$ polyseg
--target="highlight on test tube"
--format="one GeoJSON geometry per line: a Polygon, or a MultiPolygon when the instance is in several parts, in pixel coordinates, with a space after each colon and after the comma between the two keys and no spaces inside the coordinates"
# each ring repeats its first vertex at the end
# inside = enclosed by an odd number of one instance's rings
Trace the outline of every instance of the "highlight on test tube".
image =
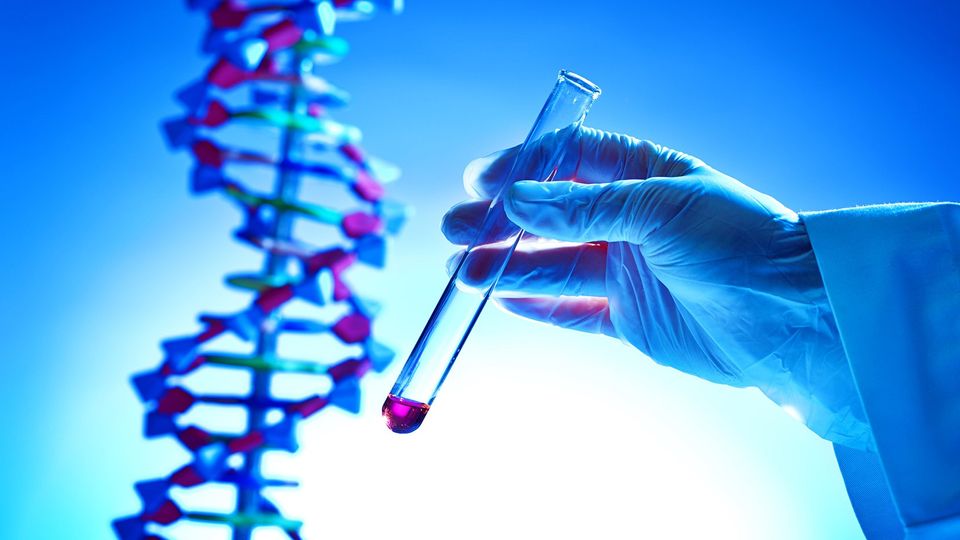
{"type": "Polygon", "coordinates": [[[469,246],[453,273],[382,408],[383,417],[387,426],[396,433],[410,433],[419,428],[428,413],[439,390],[449,373],[459,353],[523,235],[523,231],[506,218],[502,195],[508,187],[518,180],[551,181],[563,160],[565,151],[575,139],[592,104],[600,96],[600,88],[588,80],[574,73],[563,70],[523,144],[500,190],[492,200],[475,239],[469,246]],[[461,278],[465,268],[464,262],[475,248],[494,243],[505,245],[509,248],[500,252],[490,264],[490,278],[483,289],[476,290],[467,285],[471,280],[461,278]],[[545,137],[550,139],[550,145],[540,144],[545,137]],[[549,148],[552,152],[544,153],[542,148],[549,148]]]}

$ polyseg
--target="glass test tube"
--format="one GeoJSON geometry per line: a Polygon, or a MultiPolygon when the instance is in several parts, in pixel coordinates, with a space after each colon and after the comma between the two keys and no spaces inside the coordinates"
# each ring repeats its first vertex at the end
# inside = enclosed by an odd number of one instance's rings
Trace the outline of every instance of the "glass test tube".
{"type": "Polygon", "coordinates": [[[475,240],[470,244],[448,283],[381,410],[387,426],[396,433],[410,433],[420,426],[484,306],[496,285],[523,234],[522,230],[507,219],[503,208],[502,193],[517,180],[552,180],[564,157],[564,153],[576,135],[589,109],[600,93],[599,87],[576,74],[562,70],[551,93],[519,151],[503,186],[492,201],[475,240]],[[498,252],[489,267],[492,278],[482,290],[478,291],[465,284],[461,277],[467,257],[475,247],[495,243],[509,248],[498,252]],[[532,170],[541,171],[535,178],[521,176],[532,170]],[[540,139],[550,137],[550,144],[540,145],[540,139]],[[536,159],[537,167],[531,166],[536,159]]]}

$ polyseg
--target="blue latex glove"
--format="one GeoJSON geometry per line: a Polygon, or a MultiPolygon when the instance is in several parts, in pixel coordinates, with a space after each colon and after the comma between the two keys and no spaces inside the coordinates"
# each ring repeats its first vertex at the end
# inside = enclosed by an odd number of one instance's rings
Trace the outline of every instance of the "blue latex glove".
{"type": "MultiPolygon", "coordinates": [[[[496,289],[496,301],[515,314],[563,327],[612,336],[626,341],[657,362],[714,382],[740,387],[755,386],[825,439],[856,448],[872,449],[873,440],[858,397],[808,236],[798,215],[771,198],[685,154],[630,137],[584,128],[567,152],[554,182],[519,181],[507,189],[504,201],[508,218],[531,234],[512,257],[496,289]]],[[[454,206],[443,219],[443,232],[451,242],[464,245],[471,243],[492,196],[499,190],[519,148],[512,148],[469,164],[463,178],[475,199],[454,206]]],[[[482,285],[499,248],[495,245],[473,250],[465,263],[468,279],[482,285]]],[[[543,177],[535,170],[525,172],[527,177],[543,177]]]]}

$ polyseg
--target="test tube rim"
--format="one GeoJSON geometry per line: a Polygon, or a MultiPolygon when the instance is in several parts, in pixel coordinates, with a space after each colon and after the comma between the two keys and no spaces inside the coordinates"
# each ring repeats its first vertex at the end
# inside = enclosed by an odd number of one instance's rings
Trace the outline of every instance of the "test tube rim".
{"type": "Polygon", "coordinates": [[[597,85],[584,77],[572,71],[561,69],[558,75],[558,80],[570,83],[587,93],[592,95],[594,100],[600,96],[601,92],[601,88],[597,85]]]}

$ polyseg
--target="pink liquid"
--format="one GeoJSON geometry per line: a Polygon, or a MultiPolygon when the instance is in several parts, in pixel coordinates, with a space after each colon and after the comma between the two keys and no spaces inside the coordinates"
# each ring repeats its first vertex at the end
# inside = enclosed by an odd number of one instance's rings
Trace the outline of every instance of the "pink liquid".
{"type": "Polygon", "coordinates": [[[414,431],[420,426],[429,410],[430,406],[420,402],[395,396],[391,394],[386,398],[382,408],[382,414],[386,424],[394,433],[409,433],[414,431]]]}

